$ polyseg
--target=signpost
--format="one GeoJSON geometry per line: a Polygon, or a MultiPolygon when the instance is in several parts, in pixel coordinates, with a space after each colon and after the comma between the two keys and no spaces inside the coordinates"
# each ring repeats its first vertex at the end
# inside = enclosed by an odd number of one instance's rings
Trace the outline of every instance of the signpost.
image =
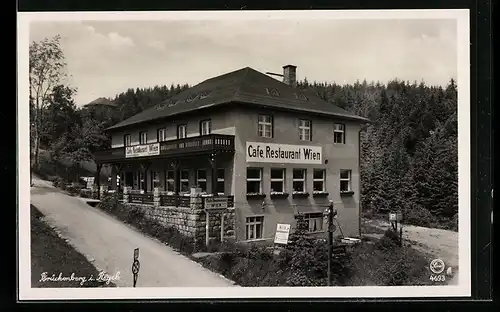
{"type": "Polygon", "coordinates": [[[138,274],[140,267],[140,263],[138,259],[139,257],[139,248],[135,248],[137,249],[134,249],[134,254],[132,267],[133,279],[133,287],[136,287],[136,285],[138,274]]]}
{"type": "MultiPolygon", "coordinates": [[[[273,247],[273,252],[274,256],[279,254],[279,250],[276,250],[276,247],[282,245],[286,246],[288,243],[289,236],[291,225],[289,224],[284,224],[278,223],[276,229],[276,230],[273,247]]],[[[286,248],[284,248],[285,254],[286,252],[286,248]]]]}
{"type": "Polygon", "coordinates": [[[206,197],[204,204],[204,208],[206,215],[206,246],[210,245],[209,244],[209,230],[210,228],[209,223],[210,217],[210,213],[215,213],[219,212],[221,215],[220,239],[222,244],[224,236],[224,213],[228,207],[228,197],[206,197]]]}
{"type": "Polygon", "coordinates": [[[336,226],[333,223],[333,219],[337,216],[337,212],[334,208],[334,206],[333,201],[330,200],[329,204],[326,211],[328,224],[328,286],[332,285],[332,269],[333,247],[333,234],[336,230],[336,226]]]}
{"type": "Polygon", "coordinates": [[[278,223],[277,225],[274,242],[276,244],[280,244],[287,245],[288,243],[289,234],[290,230],[290,224],[282,224],[278,223]]]}
{"type": "Polygon", "coordinates": [[[398,222],[399,224],[399,236],[400,240],[399,241],[401,245],[402,243],[402,227],[401,223],[402,219],[402,214],[399,210],[398,212],[393,212],[389,213],[389,220],[391,223],[392,227],[396,234],[398,234],[398,222]]]}

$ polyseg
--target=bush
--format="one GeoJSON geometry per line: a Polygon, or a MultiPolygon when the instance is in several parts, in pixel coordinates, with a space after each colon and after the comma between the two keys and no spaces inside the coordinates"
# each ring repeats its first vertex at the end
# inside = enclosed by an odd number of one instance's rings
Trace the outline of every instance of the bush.
{"type": "Polygon", "coordinates": [[[382,250],[389,250],[393,249],[397,246],[400,246],[402,243],[400,239],[399,233],[396,232],[392,229],[388,229],[377,243],[376,247],[382,250]]]}
{"type": "Polygon", "coordinates": [[[52,182],[53,186],[55,187],[64,189],[66,184],[66,181],[62,178],[58,176],[54,178],[52,182]]]}
{"type": "MultiPolygon", "coordinates": [[[[290,236],[289,244],[285,247],[276,250],[280,252],[274,255],[273,248],[252,244],[248,245],[235,243],[224,246],[225,252],[201,259],[202,264],[234,281],[241,286],[327,286],[327,272],[328,264],[327,245],[324,240],[315,238],[306,234],[307,226],[304,225],[304,220],[299,218],[296,232],[290,236]]],[[[350,261],[348,256],[341,259],[333,259],[332,264],[333,278],[336,284],[341,285],[345,284],[350,273],[347,263],[350,261]]]]}
{"type": "Polygon", "coordinates": [[[103,197],[97,206],[99,208],[105,211],[109,212],[113,212],[119,209],[121,205],[120,201],[118,196],[113,195],[109,195],[103,197]]]}
{"type": "Polygon", "coordinates": [[[394,231],[388,230],[382,238],[377,243],[363,243],[355,246],[351,256],[350,269],[353,273],[347,282],[348,285],[355,286],[383,286],[416,285],[428,285],[432,283],[429,280],[428,263],[425,256],[410,247],[402,246],[398,244],[399,238],[394,231]]]}
{"type": "Polygon", "coordinates": [[[80,194],[79,192],[80,197],[85,198],[92,198],[92,193],[93,193],[91,189],[83,188],[84,189],[80,189],[80,194]]]}
{"type": "Polygon", "coordinates": [[[404,222],[412,225],[426,227],[432,227],[436,225],[437,221],[437,217],[435,216],[427,209],[418,205],[413,205],[405,211],[404,218],[405,218],[404,222]]]}

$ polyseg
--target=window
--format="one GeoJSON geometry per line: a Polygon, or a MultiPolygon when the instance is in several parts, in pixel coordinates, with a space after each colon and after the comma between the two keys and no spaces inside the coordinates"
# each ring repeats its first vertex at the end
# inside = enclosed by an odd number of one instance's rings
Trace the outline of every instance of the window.
{"type": "Polygon", "coordinates": [[[318,192],[325,192],[325,170],[323,169],[314,169],[313,174],[313,191],[318,192]]]}
{"type": "Polygon", "coordinates": [[[259,115],[258,120],[258,135],[261,137],[268,138],[272,138],[273,136],[273,120],[272,116],[266,115],[259,115]]]}
{"type": "Polygon", "coordinates": [[[175,190],[175,186],[174,171],[172,170],[167,170],[166,172],[166,176],[165,191],[170,192],[174,192],[175,190]]]}
{"type": "Polygon", "coordinates": [[[293,169],[293,192],[306,192],[306,169],[293,169]]]}
{"type": "Polygon", "coordinates": [[[187,125],[179,125],[177,129],[177,137],[178,139],[182,139],[187,137],[187,125]]]}
{"type": "Polygon", "coordinates": [[[341,170],[340,173],[340,192],[350,192],[351,190],[351,170],[341,170]]]}
{"type": "Polygon", "coordinates": [[[158,129],[157,134],[157,141],[160,142],[165,141],[166,139],[166,128],[160,128],[162,129],[158,129]]]}
{"type": "Polygon", "coordinates": [[[308,231],[311,233],[315,232],[319,232],[323,230],[323,214],[321,213],[306,213],[304,216],[304,220],[308,222],[308,231]]]}
{"type": "Polygon", "coordinates": [[[207,135],[211,133],[211,122],[210,120],[200,121],[200,135],[207,135]]]}
{"type": "Polygon", "coordinates": [[[263,238],[262,237],[263,227],[263,216],[258,216],[254,217],[247,217],[246,220],[246,240],[259,239],[263,238]]]}
{"type": "Polygon", "coordinates": [[[156,172],[152,171],[152,185],[153,189],[155,188],[159,188],[161,186],[160,183],[160,172],[156,172]]]}
{"type": "Polygon", "coordinates": [[[147,132],[140,132],[139,135],[139,143],[142,144],[147,144],[147,132]]]}
{"type": "Polygon", "coordinates": [[[299,122],[299,139],[303,141],[310,141],[311,139],[311,121],[309,120],[300,119],[299,122]]]}
{"type": "Polygon", "coordinates": [[[189,192],[189,170],[185,169],[183,169],[182,171],[181,169],[180,187],[180,191],[183,192],[189,192]]]}
{"type": "Polygon", "coordinates": [[[284,192],[285,188],[285,169],[271,169],[271,192],[284,192]]]}
{"type": "Polygon", "coordinates": [[[223,195],[225,192],[225,170],[222,168],[218,169],[217,170],[217,181],[216,192],[220,194],[222,193],[223,195]]]}
{"type": "Polygon", "coordinates": [[[260,168],[247,168],[247,193],[251,193],[258,194],[262,193],[261,180],[262,182],[262,169],[260,168]]]}
{"type": "Polygon", "coordinates": [[[343,124],[334,124],[334,143],[339,143],[344,144],[345,142],[345,125],[343,124]]]}
{"type": "Polygon", "coordinates": [[[201,188],[202,193],[207,191],[207,187],[206,170],[204,169],[198,169],[197,172],[197,176],[196,176],[198,187],[201,188]]]}
{"type": "Polygon", "coordinates": [[[131,140],[131,136],[130,134],[126,134],[125,136],[124,134],[124,146],[130,146],[132,145],[131,142],[132,144],[131,140]]]}

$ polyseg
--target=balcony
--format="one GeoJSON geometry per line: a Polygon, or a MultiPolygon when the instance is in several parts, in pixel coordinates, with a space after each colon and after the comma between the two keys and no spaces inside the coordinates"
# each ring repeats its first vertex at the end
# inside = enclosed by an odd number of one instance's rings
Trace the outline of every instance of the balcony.
{"type": "Polygon", "coordinates": [[[172,157],[178,157],[201,154],[209,154],[213,152],[234,152],[234,135],[229,135],[212,134],[208,135],[165,141],[154,143],[124,147],[114,148],[95,152],[94,155],[96,163],[107,163],[119,161],[138,159],[146,159],[172,157]]]}

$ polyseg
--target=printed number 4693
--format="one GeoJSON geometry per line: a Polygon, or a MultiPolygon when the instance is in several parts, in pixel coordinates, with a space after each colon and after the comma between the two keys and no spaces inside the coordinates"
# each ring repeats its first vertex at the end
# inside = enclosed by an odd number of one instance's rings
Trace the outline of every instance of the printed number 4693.
{"type": "Polygon", "coordinates": [[[432,275],[430,276],[430,280],[436,282],[444,282],[446,279],[444,274],[439,274],[441,275],[432,275]]]}

